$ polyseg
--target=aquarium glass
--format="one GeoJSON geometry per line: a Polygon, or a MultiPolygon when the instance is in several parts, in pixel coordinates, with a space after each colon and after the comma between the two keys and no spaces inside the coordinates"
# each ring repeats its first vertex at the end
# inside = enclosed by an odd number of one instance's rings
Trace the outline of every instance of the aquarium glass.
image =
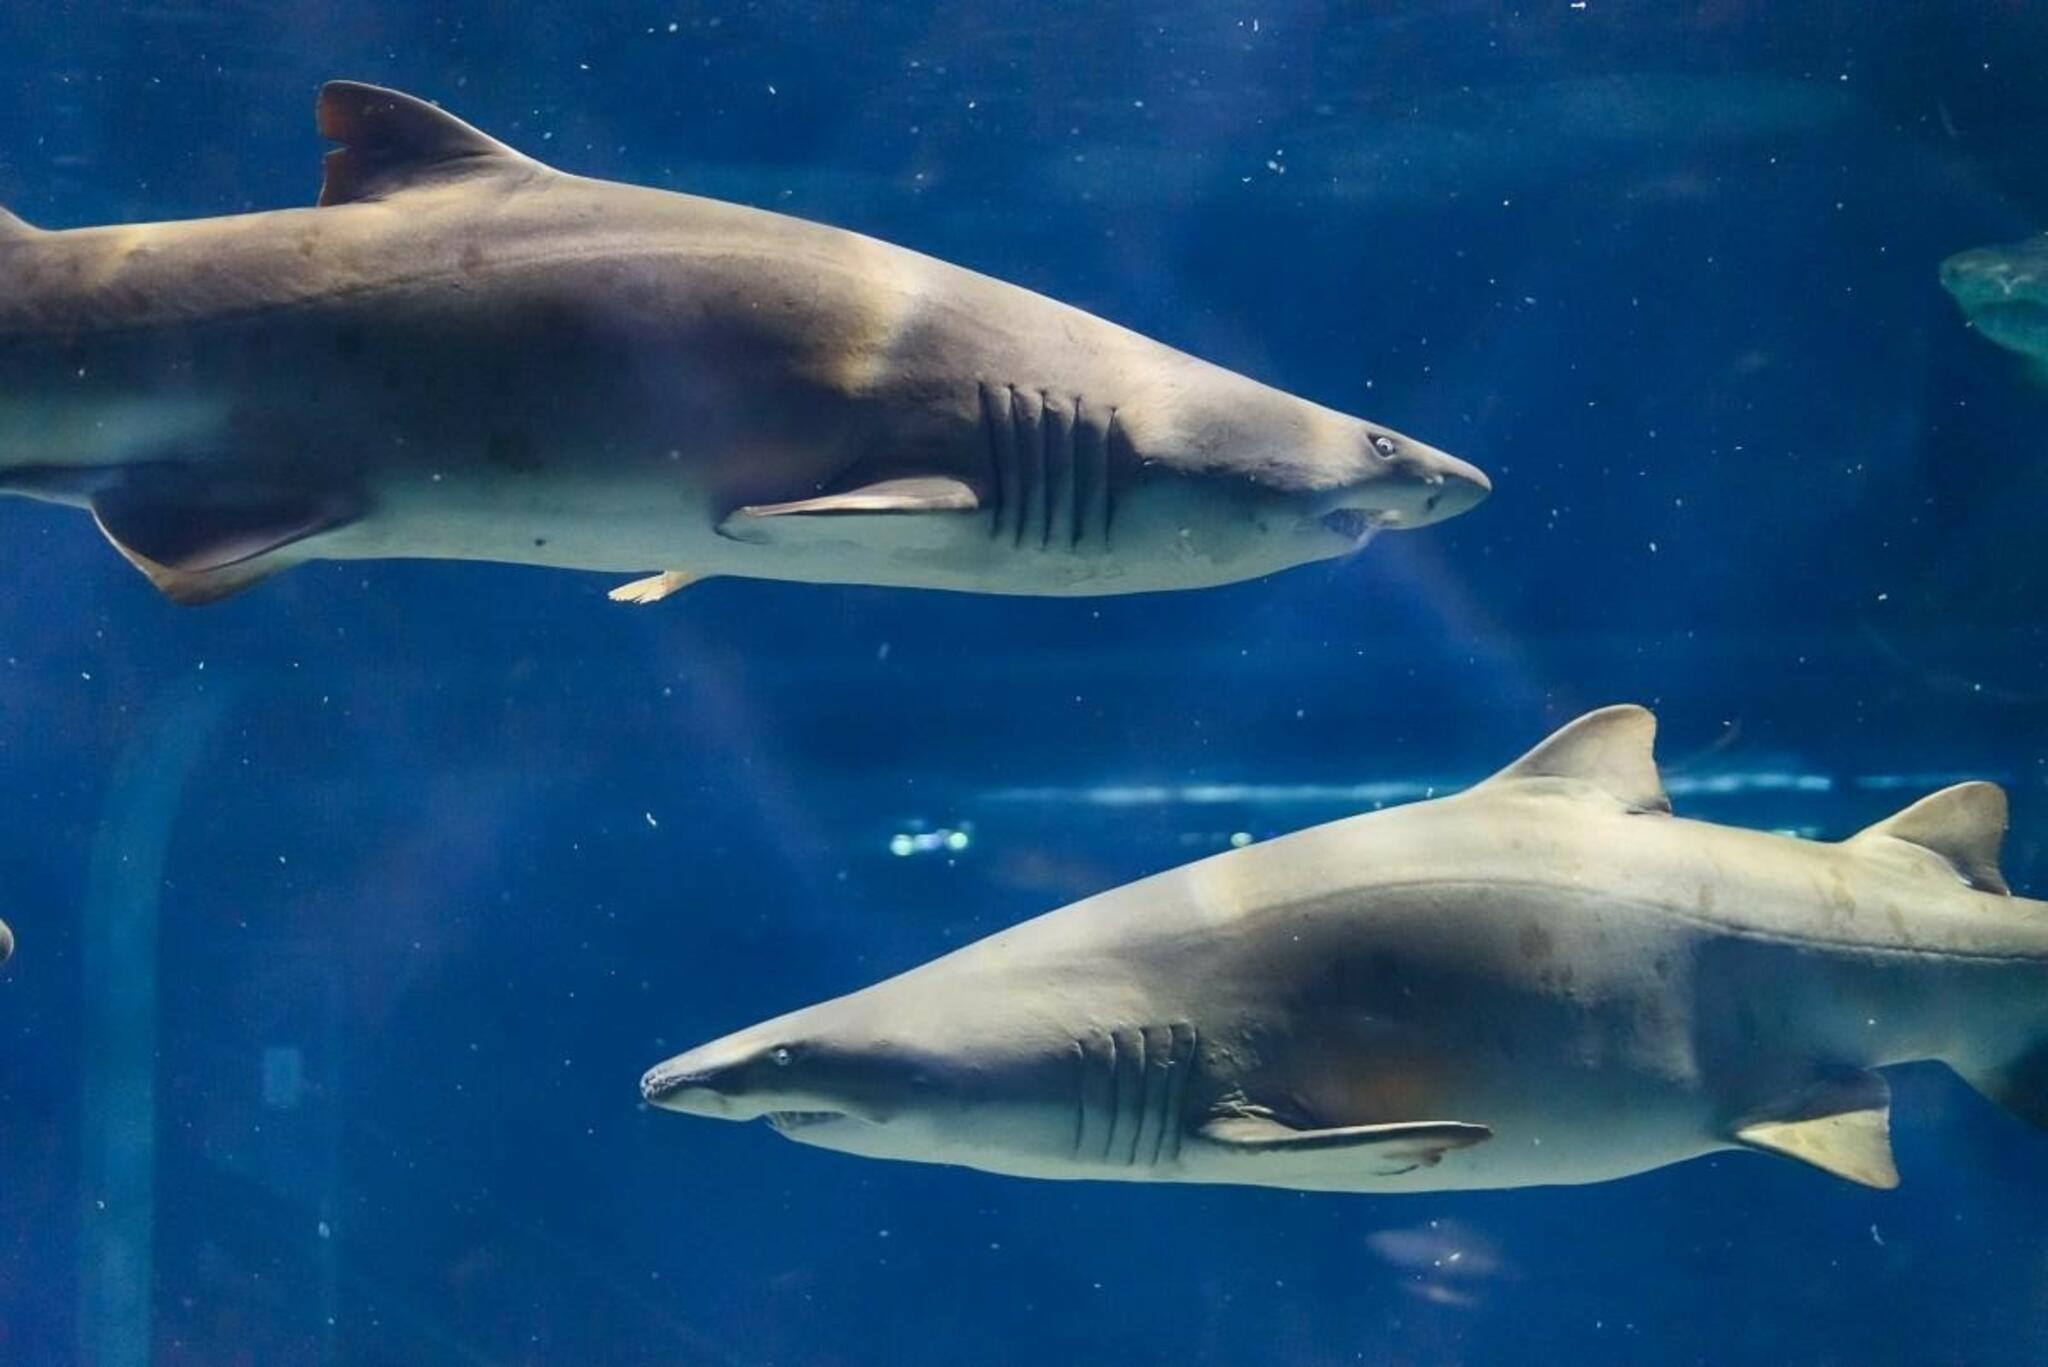
{"type": "MultiPolygon", "coordinates": [[[[1,411],[0,514],[0,910],[16,945],[0,976],[0,1364],[17,1367],[921,1364],[2038,1364],[2048,1359],[2045,1088],[2048,909],[1996,893],[2048,895],[2047,451],[2048,7],[2015,2],[1171,2],[12,3],[0,8],[0,206],[1,411]],[[1685,855],[1681,905],[1623,824],[1589,845],[1550,931],[1495,863],[1545,839],[1500,824],[1471,875],[1526,931],[1521,995],[1415,966],[1406,945],[1463,942],[1456,895],[1367,966],[1331,1035],[1175,1034],[1192,1012],[1272,1009],[1349,970],[1279,946],[1250,985],[1194,979],[1168,1021],[1117,977],[1149,893],[1112,905],[1099,952],[1020,986],[1058,1002],[1077,1069],[1112,1041],[1265,1079],[1170,1121],[1192,1151],[1207,1121],[1456,1122],[1493,1132],[1421,1154],[1451,1189],[1328,1191],[1224,1181],[1062,1180],[852,1154],[644,1102],[642,1074],[708,1041],[883,980],[1070,902],[1324,823],[1456,794],[1607,704],[1654,711],[1663,789],[1679,818],[1774,835],[1783,904],[1756,893],[1745,843],[1685,855]],[[315,94],[335,78],[409,91],[547,168],[795,216],[1008,282],[1484,471],[1492,495],[1410,529],[1299,488],[1257,518],[1315,518],[1358,546],[1145,593],[1064,593],[1029,560],[1090,552],[1096,489],[1170,465],[1241,459],[1280,481],[1309,420],[1229,395],[1188,420],[1211,372],[1141,374],[1091,322],[972,291],[926,315],[906,257],[875,256],[801,365],[735,323],[729,348],[660,350],[700,304],[806,319],[839,277],[750,218],[722,228],[751,273],[720,297],[603,274],[635,220],[606,206],[514,229],[503,197],[442,239],[444,294],[367,308],[321,352],[291,328],[405,263],[375,244],[299,295],[299,225],[361,206],[435,232],[406,185],[460,186],[483,152],[375,126],[324,210],[315,94]],[[366,463],[490,491],[485,519],[560,512],[562,463],[608,457],[622,392],[680,415],[677,466],[741,425],[860,454],[867,477],[735,475],[702,531],[764,557],[637,605],[607,591],[689,563],[587,563],[669,497],[605,488],[575,543],[491,556],[366,534],[401,498],[342,478],[366,463]],[[1562,1078],[1516,1094],[1575,1161],[1642,1170],[1458,1190],[1459,1163],[1532,1133],[1515,1115],[1416,1113],[1483,1055],[1492,1077],[1562,1078]],[[914,351],[1000,458],[985,480],[932,474],[917,405],[821,417],[801,384],[863,385],[914,351]],[[984,518],[1015,554],[974,585],[834,572],[830,544],[984,518]],[[1744,1127],[1836,1119],[1828,1144],[1872,1152],[1871,1062],[1885,1064],[1896,1191],[1734,1138],[1744,1127]],[[1965,779],[2002,785],[2011,821],[1978,804],[1859,847],[1905,891],[1873,903],[1825,847],[1965,779]],[[519,255],[529,272],[579,271],[548,315],[462,313],[503,286],[477,264],[519,255]],[[285,211],[189,250],[136,226],[58,261],[65,230],[285,211]],[[897,479],[918,511],[757,511],[897,479]],[[1086,393],[994,366],[1012,338],[1100,380],[1086,393]],[[1694,1150],[1650,1143],[1654,1095],[1689,1098],[1694,1150]],[[190,598],[176,603],[106,543],[86,508],[190,598]],[[1669,916],[1681,959],[1652,962],[1631,926],[1669,916]],[[1895,1001],[1927,1045],[1873,1060],[1895,1001]],[[505,318],[504,365],[457,373],[447,348],[493,346],[505,318]],[[434,419],[380,428],[363,416],[393,395],[434,419]],[[1332,1076],[1371,1101],[1308,1115],[1332,1076]],[[1900,984],[1873,1008],[1866,968],[1900,984]]],[[[984,981],[870,1021],[905,1107],[984,1026],[1004,989],[984,981]]],[[[1256,902],[1274,878],[1334,879],[1326,914],[1408,856],[1394,838],[1343,869],[1319,845],[1205,876],[1204,917],[1256,902]]],[[[1146,553],[1168,579],[1208,553],[1194,512],[1146,553]]],[[[1602,800],[1669,822],[1611,769],[1602,800]]]]}

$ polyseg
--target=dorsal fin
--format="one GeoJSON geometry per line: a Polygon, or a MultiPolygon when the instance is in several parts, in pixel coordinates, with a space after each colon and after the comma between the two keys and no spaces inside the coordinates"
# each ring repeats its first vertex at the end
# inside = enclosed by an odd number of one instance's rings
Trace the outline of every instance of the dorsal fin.
{"type": "Polygon", "coordinates": [[[336,80],[322,85],[315,110],[320,135],[343,145],[325,155],[319,204],[325,206],[381,198],[417,185],[439,183],[470,175],[511,168],[542,169],[536,162],[433,105],[400,92],[357,82],[336,80]]]}
{"type": "Polygon", "coordinates": [[[1975,781],[1954,785],[1929,795],[1850,838],[1850,845],[1897,840],[1935,854],[1948,864],[1963,883],[1981,891],[2009,897],[2010,890],[1999,868],[2001,844],[2008,822],[2008,803],[2004,791],[1994,783],[1975,781]]]}
{"type": "Polygon", "coordinates": [[[1489,779],[1482,786],[1542,778],[1575,780],[1597,787],[1636,811],[1668,813],[1671,809],[1652,754],[1656,725],[1654,716],[1642,706],[1627,704],[1606,707],[1586,714],[1565,725],[1512,764],[1489,779]]]}

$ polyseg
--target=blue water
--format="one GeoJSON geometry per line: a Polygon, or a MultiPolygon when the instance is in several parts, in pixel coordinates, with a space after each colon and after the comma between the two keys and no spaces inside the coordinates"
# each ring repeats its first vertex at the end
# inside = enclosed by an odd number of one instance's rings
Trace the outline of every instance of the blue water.
{"type": "Polygon", "coordinates": [[[1201,1187],[1033,1183],[947,1168],[868,1162],[639,1107],[639,1072],[699,1040],[873,979],[1067,900],[1225,847],[1485,774],[1580,709],[1618,699],[1654,705],[1680,810],[1733,823],[1842,835],[1957,775],[2003,780],[2015,798],[2006,870],[2018,889],[2048,893],[2045,390],[1965,324],[1936,281],[1944,255],[2048,228],[2048,9],[2021,5],[1746,3],[1049,4],[162,5],[0,8],[0,202],[49,227],[307,204],[319,181],[311,93],[333,75],[411,89],[567,170],[730,197],[870,232],[1053,294],[1296,392],[1386,421],[1484,465],[1498,492],[1475,513],[1336,562],[1203,593],[1073,603],[715,580],[646,611],[606,603],[607,578],[477,564],[313,564],[201,611],[166,605],[70,510],[0,505],[0,910],[21,941],[0,979],[0,1364],[21,1364],[1585,1364],[2036,1364],[2048,1358],[2048,1142],[1931,1065],[1895,1077],[1901,1191],[1872,1193],[1784,1161],[1732,1153],[1597,1187],[1379,1199],[1201,1187]],[[964,829],[966,849],[893,855],[892,836],[964,829]]]}

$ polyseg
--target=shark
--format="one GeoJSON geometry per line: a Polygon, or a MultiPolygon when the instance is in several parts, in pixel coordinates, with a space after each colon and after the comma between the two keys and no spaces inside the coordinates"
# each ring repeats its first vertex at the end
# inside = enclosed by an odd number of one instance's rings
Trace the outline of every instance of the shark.
{"type": "Polygon", "coordinates": [[[1940,266],[1941,283],[1963,311],[1971,326],[1992,342],[2026,357],[2037,376],[2048,375],[2048,234],[2007,245],[1975,248],[1947,257],[1940,266]]]}
{"type": "Polygon", "coordinates": [[[1033,292],[853,232],[713,199],[582,177],[546,167],[424,100],[372,85],[336,80],[318,92],[317,129],[331,141],[316,207],[45,232],[0,211],[0,490],[86,508],[115,549],[174,602],[210,603],[304,560],[403,557],[485,560],[641,575],[611,597],[648,604],[713,575],[1015,594],[1092,595],[1209,587],[1349,554],[1380,530],[1424,527],[1474,507],[1492,487],[1479,468],[1389,427],[1299,398],[1033,292]]]}
{"type": "Polygon", "coordinates": [[[1245,1184],[1313,1191],[1389,1193],[1595,1183],[1731,1149],[1774,1154],[1871,1188],[1895,1187],[1887,1066],[1937,1059],[2034,1126],[2048,1126],[2048,905],[2013,897],[1997,866],[2008,807],[1998,786],[1972,781],[1930,795],[1842,842],[1820,842],[1674,816],[1653,756],[1653,715],[1624,704],[1582,715],[1487,781],[1444,798],[1373,811],[1207,858],[1055,910],[852,994],[779,1016],[671,1058],[643,1076],[643,1099],[664,1110],[737,1122],[763,1118],[787,1139],[853,1155],[954,1165],[1029,1178],[1245,1184]]]}

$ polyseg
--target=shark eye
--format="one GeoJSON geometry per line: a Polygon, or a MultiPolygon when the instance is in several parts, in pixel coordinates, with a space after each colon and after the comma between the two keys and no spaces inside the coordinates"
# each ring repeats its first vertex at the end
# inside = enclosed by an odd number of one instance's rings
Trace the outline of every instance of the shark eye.
{"type": "Polygon", "coordinates": [[[791,1063],[793,1055],[790,1049],[785,1046],[779,1046],[771,1051],[770,1057],[774,1064],[780,1067],[786,1067],[791,1063]]]}
{"type": "Polygon", "coordinates": [[[1377,454],[1384,459],[1392,459],[1395,455],[1397,450],[1396,445],[1392,439],[1384,435],[1375,435],[1372,439],[1372,445],[1377,454]]]}

